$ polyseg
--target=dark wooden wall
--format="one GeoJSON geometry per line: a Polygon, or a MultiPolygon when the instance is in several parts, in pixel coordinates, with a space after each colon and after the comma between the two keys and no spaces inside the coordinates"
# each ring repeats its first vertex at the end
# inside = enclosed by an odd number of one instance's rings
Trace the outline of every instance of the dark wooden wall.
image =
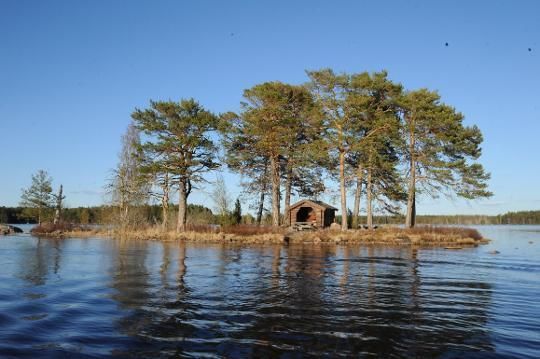
{"type": "Polygon", "coordinates": [[[290,214],[290,221],[291,225],[297,222],[298,211],[299,212],[300,212],[302,208],[308,208],[312,210],[305,222],[313,222],[313,220],[315,220],[316,226],[320,227],[323,223],[323,212],[319,208],[313,207],[303,206],[302,206],[291,209],[290,214]]]}
{"type": "Polygon", "coordinates": [[[331,225],[334,221],[335,215],[335,211],[330,209],[323,209],[315,207],[300,206],[295,208],[291,209],[289,215],[291,226],[297,222],[297,216],[299,211],[303,208],[311,208],[312,212],[309,217],[305,222],[312,222],[314,218],[317,227],[327,227],[331,225]]]}
{"type": "Polygon", "coordinates": [[[335,218],[335,210],[331,209],[326,209],[324,215],[324,227],[328,227],[334,222],[335,218]]]}

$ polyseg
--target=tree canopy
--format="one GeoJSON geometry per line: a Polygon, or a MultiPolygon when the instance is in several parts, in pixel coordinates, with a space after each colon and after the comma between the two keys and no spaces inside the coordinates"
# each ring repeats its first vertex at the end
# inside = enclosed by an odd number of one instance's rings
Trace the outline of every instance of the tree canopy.
{"type": "MultiPolygon", "coordinates": [[[[271,202],[270,218],[273,226],[290,225],[288,213],[292,196],[316,198],[335,182],[339,190],[342,230],[359,226],[362,218],[369,229],[373,226],[375,213],[399,216],[405,210],[406,225],[411,227],[415,225],[417,195],[436,197],[442,194],[470,199],[489,197],[488,182],[490,176],[478,161],[481,154],[482,134],[478,127],[465,125],[464,115],[443,101],[437,92],[426,89],[408,90],[401,84],[391,80],[386,71],[349,73],[337,73],[329,68],[306,72],[310,81],[301,86],[275,81],[257,84],[245,90],[237,111],[225,111],[217,117],[192,98],[178,101],[151,101],[147,109],[135,109],[131,116],[133,120],[122,140],[122,150],[112,183],[114,201],[113,206],[120,209],[125,221],[131,208],[140,208],[153,203],[149,198],[157,198],[161,203],[161,216],[152,209],[152,216],[161,218],[163,228],[167,229],[171,193],[178,193],[177,231],[185,231],[187,222],[188,198],[193,189],[205,182],[209,172],[218,169],[223,161],[231,171],[241,174],[243,190],[241,199],[254,198],[257,224],[264,220],[265,205],[271,202]],[[355,195],[352,211],[348,208],[348,196],[355,195]],[[360,213],[364,202],[365,217],[360,213]]],[[[32,186],[23,192],[22,204],[36,210],[41,222],[41,212],[51,206],[52,192],[51,181],[46,172],[40,171],[33,177],[32,186]]],[[[212,195],[222,224],[239,223],[242,218],[242,204],[236,199],[233,210],[223,177],[219,177],[212,195]]],[[[62,209],[62,189],[57,197],[57,213],[62,209]]],[[[85,221],[91,220],[89,215],[84,214],[85,221]]]]}
{"type": "MultiPolygon", "coordinates": [[[[222,127],[225,134],[225,147],[228,151],[228,162],[231,169],[237,169],[241,166],[240,172],[264,180],[270,178],[272,198],[272,221],[275,226],[280,225],[281,178],[285,173],[286,181],[286,191],[290,198],[294,170],[298,168],[306,168],[306,163],[302,158],[308,149],[307,145],[312,142],[315,126],[315,104],[310,93],[305,87],[286,84],[279,82],[266,82],[244,91],[244,101],[241,105],[242,111],[240,115],[230,113],[223,116],[222,120],[226,122],[222,127]],[[245,169],[245,164],[250,164],[249,169],[245,169]]],[[[269,186],[258,186],[260,191],[266,191],[269,186]]]]}

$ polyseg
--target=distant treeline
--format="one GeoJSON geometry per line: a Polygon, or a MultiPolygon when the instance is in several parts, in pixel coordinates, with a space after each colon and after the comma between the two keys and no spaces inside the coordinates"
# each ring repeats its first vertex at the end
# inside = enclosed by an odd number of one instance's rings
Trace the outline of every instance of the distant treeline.
{"type": "MultiPolygon", "coordinates": [[[[527,211],[509,212],[499,215],[417,215],[417,224],[438,224],[451,225],[455,224],[470,225],[520,224],[540,224],[540,211],[527,211]]],[[[62,218],[67,222],[79,224],[105,224],[114,223],[114,219],[118,209],[115,206],[102,206],[67,208],[63,210],[62,218]]],[[[188,208],[188,222],[194,224],[218,224],[222,222],[222,218],[218,215],[213,214],[211,210],[205,206],[190,204],[188,208]]],[[[25,217],[25,207],[0,207],[0,223],[20,224],[25,223],[36,223],[35,219],[25,217]]],[[[144,205],[137,208],[139,215],[148,223],[160,223],[162,212],[160,205],[144,205]]],[[[402,224],[405,216],[374,216],[374,223],[379,225],[384,224],[402,224]]],[[[241,223],[255,223],[255,218],[249,214],[243,214],[241,223]]],[[[272,219],[270,213],[263,217],[262,223],[270,224],[272,219]]],[[[359,223],[366,223],[366,216],[360,216],[359,223]]],[[[341,223],[341,216],[337,216],[337,221],[341,223]]],[[[178,214],[173,210],[172,216],[178,214]]],[[[52,211],[49,215],[52,219],[52,211]]]]}
{"type": "MultiPolygon", "coordinates": [[[[64,208],[62,211],[62,219],[66,222],[78,224],[115,224],[118,211],[118,207],[107,205],[88,207],[64,208]]],[[[189,204],[187,210],[188,223],[193,224],[211,224],[224,222],[221,216],[213,214],[211,209],[201,205],[189,204]]],[[[25,207],[0,207],[0,223],[20,224],[29,223],[33,224],[37,223],[36,218],[28,215],[25,207]]],[[[162,209],[160,205],[142,205],[132,209],[141,220],[142,223],[153,224],[162,222],[162,209]]],[[[51,221],[54,215],[53,209],[49,209],[44,213],[44,222],[51,221]]],[[[250,214],[242,215],[241,223],[253,223],[255,219],[250,214]]],[[[177,211],[173,207],[170,214],[173,217],[177,215],[177,211]]]]}
{"type": "MultiPolygon", "coordinates": [[[[417,224],[436,224],[451,225],[455,224],[466,225],[485,225],[508,224],[540,224],[540,210],[538,211],[530,211],[508,212],[504,214],[496,215],[417,215],[417,224]]],[[[404,217],[400,216],[386,217],[388,216],[381,216],[376,219],[378,223],[402,223],[404,217]]]]}
{"type": "MultiPolygon", "coordinates": [[[[87,207],[65,208],[62,214],[65,221],[74,223],[85,224],[96,224],[105,222],[105,220],[113,210],[111,206],[98,206],[94,207],[87,207]]],[[[26,207],[0,207],[0,223],[21,224],[28,223],[32,224],[37,223],[37,218],[29,215],[26,207]]],[[[44,219],[50,221],[52,217],[52,210],[50,210],[45,215],[44,219]]]]}

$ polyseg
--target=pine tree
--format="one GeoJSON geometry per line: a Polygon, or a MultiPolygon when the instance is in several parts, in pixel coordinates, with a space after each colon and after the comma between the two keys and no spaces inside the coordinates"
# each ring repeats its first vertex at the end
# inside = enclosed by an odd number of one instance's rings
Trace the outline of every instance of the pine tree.
{"type": "Polygon", "coordinates": [[[240,174],[243,191],[247,196],[256,197],[255,203],[256,217],[255,222],[259,225],[261,224],[265,201],[269,193],[270,186],[269,171],[269,158],[256,145],[256,139],[248,136],[244,133],[243,121],[241,117],[235,113],[228,112],[221,115],[220,128],[224,150],[224,161],[230,170],[240,174]]]}
{"type": "Polygon", "coordinates": [[[371,214],[371,202],[373,167],[369,164],[373,162],[377,150],[375,145],[396,128],[390,98],[401,90],[401,86],[388,81],[386,72],[375,73],[371,75],[367,73],[353,74],[335,74],[331,69],[324,69],[319,71],[308,71],[311,82],[311,88],[317,99],[324,117],[326,147],[328,151],[330,160],[329,172],[336,173],[336,167],[333,163],[337,162],[337,175],[339,182],[342,220],[341,225],[343,230],[348,229],[347,190],[351,177],[356,177],[357,185],[353,217],[358,217],[361,186],[365,172],[367,173],[368,215],[371,214]],[[364,165],[368,160],[368,166],[364,165]]]}
{"type": "Polygon", "coordinates": [[[487,190],[487,182],[490,176],[476,160],[480,157],[481,153],[482,134],[476,126],[468,127],[463,125],[464,116],[453,108],[441,102],[439,94],[425,89],[405,93],[401,100],[403,136],[406,140],[406,145],[404,150],[408,166],[408,192],[406,222],[407,227],[415,226],[417,192],[421,192],[434,197],[442,192],[453,193],[461,197],[469,199],[488,197],[493,194],[487,190]]]}
{"type": "Polygon", "coordinates": [[[336,75],[330,68],[317,71],[308,71],[307,73],[311,81],[310,86],[323,114],[323,118],[325,129],[325,140],[329,155],[329,171],[334,173],[336,168],[334,164],[337,159],[337,176],[339,181],[341,213],[342,217],[341,225],[342,231],[348,228],[347,214],[346,177],[346,159],[349,153],[351,144],[356,142],[354,130],[357,125],[349,110],[347,101],[350,90],[350,76],[346,74],[336,75]]]}
{"type": "Polygon", "coordinates": [[[216,161],[216,147],[210,135],[218,126],[218,118],[192,99],[177,102],[150,101],[150,109],[140,110],[138,109],[131,115],[137,126],[147,137],[145,142],[141,144],[141,151],[153,159],[153,171],[157,174],[168,174],[168,180],[170,184],[175,186],[179,194],[177,228],[178,232],[185,230],[187,217],[187,200],[194,184],[204,182],[203,174],[220,166],[216,161]]]}
{"type": "MultiPolygon", "coordinates": [[[[320,164],[327,158],[322,134],[323,130],[321,113],[312,95],[307,88],[300,86],[293,86],[291,93],[290,108],[288,112],[294,123],[290,128],[290,134],[284,147],[284,151],[280,157],[282,179],[284,184],[284,214],[289,213],[292,196],[294,190],[299,196],[315,197],[326,189],[322,177],[322,168],[320,164]]],[[[284,226],[290,226],[290,216],[284,215],[284,226]]]]}
{"type": "MultiPolygon", "coordinates": [[[[233,169],[239,163],[247,164],[245,157],[229,153],[235,148],[247,148],[250,154],[259,161],[252,162],[252,169],[256,169],[255,173],[263,179],[269,178],[271,186],[272,210],[272,223],[275,227],[280,225],[281,178],[287,170],[286,180],[286,191],[290,199],[290,193],[292,185],[292,173],[298,162],[297,158],[302,152],[300,148],[303,140],[299,140],[300,136],[304,135],[309,121],[313,118],[307,115],[314,107],[314,103],[309,92],[304,87],[285,84],[278,82],[267,82],[253,87],[244,91],[245,102],[242,103],[242,112],[238,117],[231,114],[222,117],[226,123],[223,127],[228,133],[228,137],[225,143],[229,158],[228,162],[234,164],[233,169]],[[283,171],[284,163],[288,164],[283,171]]],[[[262,187],[261,192],[262,197],[266,188],[262,187]]]]}
{"type": "Polygon", "coordinates": [[[351,90],[348,97],[349,107],[352,117],[357,120],[354,129],[357,141],[352,144],[349,157],[354,165],[353,172],[357,183],[353,216],[354,227],[358,226],[357,220],[358,216],[362,182],[365,181],[367,227],[373,228],[373,201],[378,200],[386,210],[394,209],[389,202],[398,201],[402,199],[399,173],[397,167],[399,163],[398,150],[400,146],[398,107],[396,102],[402,91],[402,85],[394,83],[388,79],[386,70],[382,72],[353,74],[351,78],[351,90]]]}
{"type": "Polygon", "coordinates": [[[32,175],[32,182],[29,188],[22,190],[21,202],[21,206],[27,207],[27,212],[30,217],[37,218],[38,224],[41,224],[45,210],[52,207],[52,179],[47,172],[43,170],[39,170],[36,174],[32,175]]]}

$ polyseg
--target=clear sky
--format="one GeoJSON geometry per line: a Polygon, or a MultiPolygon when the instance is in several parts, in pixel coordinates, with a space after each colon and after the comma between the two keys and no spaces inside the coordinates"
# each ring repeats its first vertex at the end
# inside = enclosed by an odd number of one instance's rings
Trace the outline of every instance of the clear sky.
{"type": "MultiPolygon", "coordinates": [[[[42,168],[52,175],[55,185],[64,184],[69,206],[101,204],[104,200],[103,186],[117,160],[121,137],[135,107],[146,107],[149,99],[164,100],[194,97],[210,110],[217,112],[238,109],[243,89],[270,79],[299,84],[307,81],[305,70],[326,67],[349,72],[388,70],[391,78],[409,89],[424,87],[438,90],[445,101],[465,114],[467,124],[478,124],[485,137],[481,161],[492,176],[490,187],[495,194],[491,200],[474,201],[421,199],[419,213],[451,214],[460,213],[496,214],[511,210],[540,209],[540,1],[216,1],[50,1],[0,0],[0,206],[18,205],[22,188],[29,186],[31,174],[42,168]]],[[[234,198],[239,190],[237,176],[225,173],[227,184],[234,198]]],[[[210,196],[199,190],[190,200],[212,207],[210,196]]]]}

